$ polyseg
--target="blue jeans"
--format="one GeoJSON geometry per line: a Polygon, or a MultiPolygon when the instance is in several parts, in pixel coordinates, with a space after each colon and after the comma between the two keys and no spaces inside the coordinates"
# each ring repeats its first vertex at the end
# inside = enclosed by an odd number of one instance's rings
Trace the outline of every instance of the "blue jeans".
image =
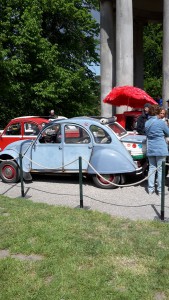
{"type": "Polygon", "coordinates": [[[155,191],[155,176],[156,172],[155,170],[158,166],[157,173],[157,190],[160,194],[161,193],[161,189],[162,171],[162,162],[166,160],[166,157],[164,156],[150,156],[148,157],[149,163],[149,171],[148,175],[150,175],[148,179],[148,189],[149,193],[151,193],[155,191]]]}

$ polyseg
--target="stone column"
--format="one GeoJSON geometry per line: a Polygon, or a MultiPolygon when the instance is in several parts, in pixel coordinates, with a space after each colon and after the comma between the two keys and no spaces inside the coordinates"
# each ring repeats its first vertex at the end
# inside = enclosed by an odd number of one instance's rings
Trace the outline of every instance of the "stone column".
{"type": "MultiPolygon", "coordinates": [[[[116,0],[116,86],[131,85],[133,85],[133,5],[132,0],[116,0]]],[[[125,109],[126,111],[126,107],[122,106],[117,108],[117,112],[122,114],[125,109]]]]}
{"type": "Polygon", "coordinates": [[[144,89],[144,71],[143,52],[143,23],[139,22],[135,21],[137,22],[134,22],[134,86],[144,89]]]}
{"type": "Polygon", "coordinates": [[[163,106],[166,107],[166,100],[169,99],[169,1],[167,0],[163,0],[163,97],[163,106]]]}
{"type": "Polygon", "coordinates": [[[114,72],[114,61],[113,63],[114,57],[114,32],[113,11],[113,1],[109,0],[104,0],[106,1],[101,1],[100,12],[100,37],[101,41],[100,43],[101,47],[100,52],[101,76],[101,115],[107,117],[111,117],[112,115],[112,106],[108,104],[103,104],[103,100],[106,96],[111,90],[113,85],[114,85],[114,80],[113,76],[114,72]]]}

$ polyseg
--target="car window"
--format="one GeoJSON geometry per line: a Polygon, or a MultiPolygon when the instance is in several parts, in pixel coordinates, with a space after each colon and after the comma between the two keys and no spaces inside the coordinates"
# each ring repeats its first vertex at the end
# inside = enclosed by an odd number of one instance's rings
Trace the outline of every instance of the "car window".
{"type": "Polygon", "coordinates": [[[102,128],[99,128],[101,127],[95,125],[91,125],[90,128],[91,131],[93,135],[94,139],[96,143],[106,144],[111,143],[111,138],[109,134],[102,128]]]}
{"type": "Polygon", "coordinates": [[[65,143],[68,144],[86,144],[90,143],[91,140],[89,135],[88,132],[84,129],[77,125],[66,125],[64,128],[65,143]]]}
{"type": "Polygon", "coordinates": [[[38,127],[39,126],[35,123],[30,122],[26,122],[25,124],[24,122],[24,135],[38,135],[38,134],[40,130],[38,127]]]}
{"type": "Polygon", "coordinates": [[[107,125],[112,129],[113,133],[114,131],[118,137],[121,137],[127,134],[127,132],[122,126],[117,123],[115,123],[107,125]]]}
{"type": "Polygon", "coordinates": [[[13,136],[17,135],[21,135],[21,124],[19,123],[13,123],[12,125],[8,126],[4,133],[4,134],[9,135],[15,135],[13,136]]]}
{"type": "Polygon", "coordinates": [[[48,127],[44,130],[43,131],[40,136],[39,141],[41,143],[61,143],[61,129],[59,124],[54,124],[48,127]]]}

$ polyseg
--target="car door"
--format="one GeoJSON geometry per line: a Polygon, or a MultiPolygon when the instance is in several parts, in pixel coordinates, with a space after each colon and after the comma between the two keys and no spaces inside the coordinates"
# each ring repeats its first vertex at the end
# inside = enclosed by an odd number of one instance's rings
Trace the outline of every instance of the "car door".
{"type": "Polygon", "coordinates": [[[52,172],[56,170],[61,171],[63,163],[62,158],[62,146],[61,131],[61,127],[59,123],[57,126],[53,124],[49,126],[42,131],[40,135],[34,143],[31,150],[31,157],[32,163],[31,161],[32,171],[37,170],[47,172],[47,171],[52,172]]]}
{"type": "Polygon", "coordinates": [[[8,124],[6,128],[4,130],[1,136],[0,137],[0,145],[1,151],[9,144],[18,140],[22,139],[21,124],[21,122],[17,121],[16,122],[12,122],[8,124]]]}
{"type": "Polygon", "coordinates": [[[91,135],[86,129],[79,125],[69,124],[71,125],[65,125],[63,129],[63,134],[64,138],[62,146],[63,148],[63,156],[64,170],[70,172],[78,172],[79,170],[79,158],[81,155],[82,159],[82,168],[85,172],[86,169],[87,171],[88,163],[92,154],[93,144],[91,135]]]}

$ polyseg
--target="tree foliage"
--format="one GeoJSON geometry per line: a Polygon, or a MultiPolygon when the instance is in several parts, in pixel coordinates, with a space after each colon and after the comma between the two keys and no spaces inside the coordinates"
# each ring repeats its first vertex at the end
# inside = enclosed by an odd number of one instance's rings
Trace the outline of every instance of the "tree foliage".
{"type": "Polygon", "coordinates": [[[145,26],[144,33],[144,86],[146,91],[154,98],[158,96],[162,96],[162,39],[163,37],[162,24],[147,24],[149,25],[145,26]]]}
{"type": "Polygon", "coordinates": [[[0,13],[1,17],[0,24],[0,84],[1,118],[0,125],[4,126],[8,120],[16,116],[33,114],[44,115],[49,113],[49,109],[55,109],[56,114],[61,114],[69,117],[81,114],[92,114],[97,113],[99,97],[98,82],[94,73],[89,68],[89,64],[98,64],[97,42],[97,36],[99,32],[99,26],[93,18],[91,14],[91,9],[98,9],[98,0],[4,0],[0,0],[0,13]]]}

